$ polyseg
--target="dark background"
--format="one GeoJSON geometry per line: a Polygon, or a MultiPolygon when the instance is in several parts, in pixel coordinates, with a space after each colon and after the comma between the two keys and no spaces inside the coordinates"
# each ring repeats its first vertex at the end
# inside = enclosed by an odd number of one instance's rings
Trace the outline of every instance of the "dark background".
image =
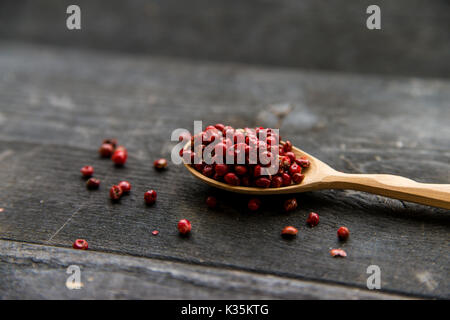
{"type": "Polygon", "coordinates": [[[1,0],[0,5],[0,40],[8,39],[115,51],[219,61],[226,61],[334,71],[429,77],[450,77],[450,0],[349,1],[345,0],[320,1],[314,0],[192,0],[188,1],[166,0],[101,1],[97,0],[45,0],[33,1],[1,0]],[[74,32],[67,30],[65,23],[65,10],[69,4],[79,4],[82,12],[82,31],[74,32]],[[366,9],[371,3],[381,6],[382,30],[367,30],[366,25],[366,9]]]}

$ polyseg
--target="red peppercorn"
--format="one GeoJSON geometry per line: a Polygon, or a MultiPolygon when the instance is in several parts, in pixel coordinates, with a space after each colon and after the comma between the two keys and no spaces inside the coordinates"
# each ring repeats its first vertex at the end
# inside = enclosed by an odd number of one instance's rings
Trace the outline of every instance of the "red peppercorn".
{"type": "Polygon", "coordinates": [[[144,199],[147,204],[151,204],[155,203],[157,198],[157,194],[155,190],[147,190],[144,195],[144,199]]]}
{"type": "Polygon", "coordinates": [[[341,249],[334,249],[330,250],[330,252],[331,256],[336,257],[346,257],[347,255],[345,251],[341,249]]]}
{"type": "Polygon", "coordinates": [[[218,176],[224,176],[228,171],[228,165],[224,164],[216,164],[215,167],[215,171],[218,176]]]}
{"type": "Polygon", "coordinates": [[[123,194],[123,192],[120,186],[116,185],[113,185],[110,189],[109,195],[112,200],[119,200],[123,194]]]}
{"type": "Polygon", "coordinates": [[[153,232],[152,230],[152,235],[156,236],[157,234],[158,236],[159,232],[158,230],[154,230],[153,232]]]}
{"type": "Polygon", "coordinates": [[[180,233],[184,235],[188,234],[191,230],[191,224],[188,219],[183,219],[178,222],[178,229],[180,233]]]}
{"type": "Polygon", "coordinates": [[[111,158],[114,163],[119,166],[121,166],[125,164],[127,159],[127,152],[123,150],[119,149],[116,149],[113,154],[111,158]]]}
{"type": "Polygon", "coordinates": [[[124,193],[129,193],[131,190],[131,184],[127,181],[122,181],[120,182],[119,182],[118,186],[121,188],[124,193]]]}
{"type": "Polygon", "coordinates": [[[246,167],[242,165],[237,165],[236,167],[235,165],[235,170],[236,174],[241,175],[245,175],[247,172],[247,167],[246,167]]]}
{"type": "Polygon", "coordinates": [[[253,198],[249,200],[248,204],[248,208],[253,211],[255,211],[259,209],[261,204],[261,201],[257,198],[253,198]]]}
{"type": "Polygon", "coordinates": [[[286,152],[291,152],[292,150],[292,144],[291,142],[287,140],[284,144],[283,147],[283,151],[286,152]]]}
{"type": "Polygon", "coordinates": [[[86,166],[82,167],[80,171],[81,171],[83,177],[88,178],[92,176],[94,172],[94,168],[91,166],[86,166]]]}
{"type": "Polygon", "coordinates": [[[299,173],[295,173],[292,175],[292,179],[294,183],[299,184],[304,180],[305,176],[304,174],[299,173]]]}
{"type": "Polygon", "coordinates": [[[289,169],[290,165],[291,165],[291,161],[289,157],[285,156],[281,156],[280,159],[280,167],[284,169],[289,169]]]}
{"type": "Polygon", "coordinates": [[[283,186],[287,186],[291,185],[291,176],[289,174],[285,173],[284,172],[281,176],[283,180],[283,186]]]}
{"type": "Polygon", "coordinates": [[[168,164],[167,160],[163,158],[161,158],[154,161],[154,168],[158,170],[162,170],[166,168],[168,164]]]}
{"type": "Polygon", "coordinates": [[[271,179],[270,179],[266,177],[261,177],[255,180],[255,184],[257,187],[268,188],[271,184],[271,179]]]}
{"type": "Polygon", "coordinates": [[[296,157],[295,159],[295,154],[292,152],[285,152],[285,154],[284,155],[288,157],[289,157],[289,158],[292,164],[293,162],[294,164],[296,157]]]}
{"type": "Polygon", "coordinates": [[[284,208],[286,212],[292,211],[296,209],[298,205],[297,202],[298,201],[294,198],[293,198],[286,200],[284,203],[284,208]]]}
{"type": "Polygon", "coordinates": [[[255,178],[261,176],[262,172],[262,168],[261,165],[257,165],[254,167],[253,174],[253,175],[255,178]]]}
{"type": "Polygon", "coordinates": [[[205,165],[202,171],[202,174],[208,177],[212,177],[214,174],[214,170],[212,166],[213,165],[205,165]]]}
{"type": "Polygon", "coordinates": [[[349,236],[349,229],[343,226],[339,228],[337,232],[338,238],[343,241],[347,240],[349,236]]]}
{"type": "Polygon", "coordinates": [[[217,205],[217,201],[216,197],[212,196],[209,196],[208,198],[207,196],[206,203],[209,208],[215,208],[217,205]]]}
{"type": "Polygon", "coordinates": [[[227,173],[224,177],[224,179],[227,184],[235,186],[239,186],[240,182],[240,179],[235,175],[237,174],[231,173],[227,173]]]}
{"type": "Polygon", "coordinates": [[[74,243],[73,244],[73,248],[76,249],[83,250],[87,250],[88,248],[88,242],[86,240],[82,239],[76,239],[74,243]]]}
{"type": "Polygon", "coordinates": [[[271,187],[276,188],[278,188],[282,186],[283,184],[283,180],[281,176],[277,176],[273,177],[273,178],[271,182],[271,187]]]}
{"type": "Polygon", "coordinates": [[[112,144],[108,143],[103,143],[99,149],[99,153],[101,157],[108,158],[110,158],[112,155],[114,151],[114,147],[112,144]]]}
{"type": "Polygon", "coordinates": [[[311,212],[308,217],[306,221],[311,227],[318,225],[320,218],[319,220],[319,215],[317,213],[311,212]]]}
{"type": "Polygon", "coordinates": [[[298,233],[298,229],[292,226],[287,226],[282,230],[281,235],[284,237],[295,237],[298,233]]]}
{"type": "Polygon", "coordinates": [[[86,183],[87,188],[92,190],[94,189],[98,189],[100,185],[100,180],[95,178],[89,178],[86,183]]]}
{"type": "Polygon", "coordinates": [[[293,162],[289,168],[289,171],[291,175],[294,175],[296,173],[301,173],[301,167],[294,162],[294,164],[293,162]]]}
{"type": "Polygon", "coordinates": [[[310,161],[307,159],[303,157],[301,158],[294,159],[297,164],[303,168],[307,168],[310,167],[310,161]]]}
{"type": "Polygon", "coordinates": [[[115,150],[116,147],[118,143],[116,138],[115,140],[114,138],[112,139],[104,139],[102,143],[103,144],[108,144],[112,145],[115,150]]]}

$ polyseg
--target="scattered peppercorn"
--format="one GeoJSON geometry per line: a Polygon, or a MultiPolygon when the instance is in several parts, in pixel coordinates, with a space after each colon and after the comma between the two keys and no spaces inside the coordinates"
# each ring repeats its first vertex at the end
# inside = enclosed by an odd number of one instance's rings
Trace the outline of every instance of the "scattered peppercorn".
{"type": "Polygon", "coordinates": [[[287,226],[282,230],[281,235],[284,237],[290,238],[295,237],[298,233],[298,229],[292,226],[287,226]]]}
{"type": "Polygon", "coordinates": [[[155,190],[149,190],[145,192],[144,197],[145,202],[150,205],[155,203],[157,198],[157,194],[155,190]]]}
{"type": "Polygon", "coordinates": [[[111,158],[115,165],[116,164],[118,166],[122,166],[126,163],[127,159],[127,152],[125,149],[121,149],[117,148],[114,152],[111,158]]]}
{"type": "Polygon", "coordinates": [[[113,139],[115,138],[111,139],[104,139],[102,144],[108,144],[112,145],[114,149],[116,148],[117,144],[118,144],[117,139],[113,139]]]}
{"type": "Polygon", "coordinates": [[[330,250],[330,252],[331,256],[336,257],[346,257],[347,255],[347,254],[344,250],[340,249],[334,249],[330,250]]]}
{"type": "Polygon", "coordinates": [[[168,163],[166,159],[162,158],[158,159],[154,161],[154,166],[156,170],[163,170],[167,167],[168,163]]]}
{"type": "Polygon", "coordinates": [[[131,184],[127,181],[122,181],[120,182],[119,182],[118,186],[122,189],[123,193],[129,193],[131,190],[131,184]]]}
{"type": "Polygon", "coordinates": [[[349,236],[349,229],[343,226],[338,229],[337,234],[338,238],[343,241],[347,240],[349,236]]]}
{"type": "Polygon", "coordinates": [[[317,213],[311,212],[308,217],[306,221],[311,227],[318,225],[319,221],[320,221],[319,216],[317,213]]]}
{"type": "Polygon", "coordinates": [[[293,198],[286,200],[284,203],[284,209],[287,213],[288,212],[295,210],[297,207],[298,206],[297,201],[295,198],[293,198]]]}
{"type": "Polygon", "coordinates": [[[180,233],[184,235],[188,234],[191,230],[191,224],[188,219],[183,219],[178,222],[178,229],[180,233]]]}
{"type": "Polygon", "coordinates": [[[111,199],[115,201],[119,200],[123,194],[123,192],[120,186],[116,185],[113,185],[110,189],[109,194],[111,199]]]}
{"type": "Polygon", "coordinates": [[[88,242],[86,240],[82,239],[76,239],[74,243],[73,242],[73,247],[74,249],[87,250],[88,248],[88,242]]]}
{"type": "Polygon", "coordinates": [[[100,184],[100,180],[95,178],[89,178],[86,183],[87,188],[92,190],[97,189],[99,188],[100,184]]]}
{"type": "Polygon", "coordinates": [[[94,168],[91,166],[87,165],[87,166],[82,167],[80,171],[81,171],[82,175],[84,178],[88,178],[92,176],[94,172],[94,168]]]}
{"type": "Polygon", "coordinates": [[[152,230],[152,235],[156,236],[157,234],[158,236],[159,232],[158,230],[154,230],[153,232],[152,230]]]}
{"type": "Polygon", "coordinates": [[[208,198],[207,196],[206,203],[209,208],[215,208],[217,205],[217,201],[216,197],[212,196],[209,196],[208,198]]]}
{"type": "Polygon", "coordinates": [[[114,151],[114,147],[112,144],[108,143],[103,143],[99,149],[99,153],[101,157],[106,158],[110,158],[112,155],[114,151]]]}
{"type": "Polygon", "coordinates": [[[257,198],[254,198],[250,199],[248,203],[248,207],[251,211],[255,211],[259,209],[261,204],[261,201],[257,198]]]}

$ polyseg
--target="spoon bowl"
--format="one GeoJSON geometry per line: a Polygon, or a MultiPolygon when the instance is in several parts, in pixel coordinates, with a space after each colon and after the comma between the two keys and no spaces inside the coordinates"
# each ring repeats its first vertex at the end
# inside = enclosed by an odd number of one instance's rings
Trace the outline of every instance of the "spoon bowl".
{"type": "MultiPolygon", "coordinates": [[[[402,200],[433,206],[450,209],[450,184],[436,184],[420,183],[410,179],[398,176],[386,174],[349,174],[337,171],[318,159],[298,148],[292,146],[292,151],[297,157],[306,156],[310,162],[310,167],[305,170],[305,179],[299,184],[295,184],[288,186],[276,188],[267,188],[236,186],[232,186],[205,176],[186,163],[185,166],[193,176],[211,186],[228,191],[238,193],[256,195],[285,194],[297,193],[309,191],[329,189],[348,189],[367,192],[402,200]]],[[[190,142],[185,146],[185,150],[190,147],[190,142]]]]}

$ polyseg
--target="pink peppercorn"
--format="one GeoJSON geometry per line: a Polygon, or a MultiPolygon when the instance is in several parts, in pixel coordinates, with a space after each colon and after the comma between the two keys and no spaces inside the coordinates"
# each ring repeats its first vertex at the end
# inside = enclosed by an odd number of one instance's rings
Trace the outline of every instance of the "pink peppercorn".
{"type": "Polygon", "coordinates": [[[337,232],[338,238],[343,241],[347,240],[349,236],[349,229],[343,226],[339,228],[337,232]]]}
{"type": "Polygon", "coordinates": [[[259,209],[261,204],[261,201],[257,198],[254,198],[250,199],[248,203],[248,207],[251,211],[255,211],[259,209]]]}
{"type": "Polygon", "coordinates": [[[278,176],[277,176],[273,177],[273,178],[271,182],[271,187],[276,188],[278,188],[282,186],[283,185],[283,181],[282,177],[278,176]]]}
{"type": "Polygon", "coordinates": [[[247,168],[245,166],[241,165],[237,165],[236,167],[235,165],[235,173],[239,175],[245,175],[247,172],[247,168]]]}
{"type": "Polygon", "coordinates": [[[289,172],[292,176],[293,175],[296,173],[301,173],[301,167],[294,162],[294,164],[293,162],[289,168],[289,172]]]}
{"type": "Polygon", "coordinates": [[[83,250],[87,250],[88,248],[88,242],[86,240],[82,239],[76,239],[74,243],[73,244],[73,248],[76,249],[83,250]]]}
{"type": "Polygon", "coordinates": [[[145,192],[144,197],[145,202],[150,205],[155,203],[157,198],[157,194],[155,190],[149,190],[145,192]]]}
{"type": "Polygon", "coordinates": [[[271,180],[269,178],[265,177],[261,177],[257,179],[256,178],[255,184],[257,187],[268,188],[271,184],[271,180]]]}
{"type": "Polygon", "coordinates": [[[298,233],[298,229],[292,226],[287,226],[282,230],[281,235],[284,237],[295,237],[298,233]]]}
{"type": "Polygon", "coordinates": [[[285,173],[284,172],[281,176],[283,180],[283,186],[287,186],[291,185],[291,176],[289,174],[285,173]]]}
{"type": "Polygon", "coordinates": [[[127,152],[121,149],[116,149],[113,154],[111,158],[114,163],[118,166],[121,166],[125,164],[127,159],[127,152]]]}
{"type": "Polygon", "coordinates": [[[296,199],[294,198],[293,198],[286,200],[284,203],[284,209],[287,213],[288,212],[292,211],[296,209],[298,205],[296,199]]]}
{"type": "Polygon", "coordinates": [[[212,166],[213,165],[205,165],[203,169],[202,170],[202,174],[208,177],[212,177],[214,174],[214,170],[212,166]]]}
{"type": "Polygon", "coordinates": [[[162,158],[155,160],[154,163],[154,168],[157,170],[163,170],[167,167],[168,163],[166,159],[162,158]]]}
{"type": "Polygon", "coordinates": [[[306,168],[310,167],[310,161],[307,159],[303,157],[295,159],[295,162],[300,166],[303,168],[306,168]]]}
{"type": "Polygon", "coordinates": [[[319,221],[320,221],[319,216],[317,213],[311,212],[308,217],[306,221],[311,227],[318,225],[319,221]]]}
{"type": "Polygon", "coordinates": [[[191,224],[188,219],[183,219],[178,222],[178,229],[181,234],[184,235],[188,234],[191,230],[191,224]]]}
{"type": "Polygon", "coordinates": [[[304,180],[305,176],[304,174],[299,173],[295,173],[292,175],[292,179],[294,183],[299,184],[304,180]]]}
{"type": "Polygon", "coordinates": [[[120,182],[119,182],[118,186],[121,188],[124,193],[129,193],[131,190],[131,184],[127,181],[122,181],[120,182]]]}
{"type": "Polygon", "coordinates": [[[237,174],[231,173],[227,173],[224,177],[225,182],[230,185],[234,186],[238,186],[240,183],[240,179],[235,175],[237,174]]]}
{"type": "Polygon", "coordinates": [[[88,178],[92,176],[94,172],[94,168],[91,166],[86,166],[82,167],[80,171],[81,171],[83,177],[88,178]]]}
{"type": "Polygon", "coordinates": [[[110,189],[109,194],[111,199],[116,201],[120,199],[123,193],[122,188],[117,185],[113,185],[110,189]]]}
{"type": "Polygon", "coordinates": [[[345,251],[341,249],[334,249],[330,250],[330,255],[334,257],[346,257],[347,255],[345,251]]]}
{"type": "Polygon", "coordinates": [[[106,158],[107,158],[111,157],[114,151],[114,147],[112,144],[108,143],[103,143],[99,149],[99,153],[101,157],[106,158]]]}
{"type": "Polygon", "coordinates": [[[225,164],[216,164],[215,167],[215,171],[218,176],[224,176],[228,171],[228,166],[225,164]]]}
{"type": "Polygon", "coordinates": [[[215,208],[217,205],[217,201],[216,197],[212,196],[209,196],[208,198],[207,196],[206,203],[209,208],[215,208]]]}
{"type": "Polygon", "coordinates": [[[291,142],[287,140],[284,144],[283,147],[283,151],[286,152],[291,152],[292,150],[292,144],[291,142]]]}
{"type": "Polygon", "coordinates": [[[92,190],[94,189],[98,189],[100,185],[100,180],[95,178],[89,178],[86,183],[87,188],[92,190]]]}

